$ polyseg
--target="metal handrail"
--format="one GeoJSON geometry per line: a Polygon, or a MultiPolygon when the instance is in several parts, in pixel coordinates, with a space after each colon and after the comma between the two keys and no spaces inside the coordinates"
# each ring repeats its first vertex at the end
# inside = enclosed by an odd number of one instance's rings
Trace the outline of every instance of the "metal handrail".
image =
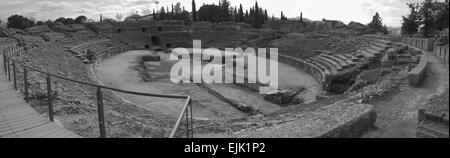
{"type": "Polygon", "coordinates": [[[72,79],[49,73],[26,65],[25,63],[11,59],[12,54],[18,55],[18,49],[9,48],[9,47],[2,50],[5,73],[8,75],[8,78],[11,82],[11,73],[10,66],[12,61],[13,72],[13,76],[14,88],[17,89],[16,64],[22,66],[24,73],[24,77],[25,101],[28,102],[28,91],[27,72],[31,70],[42,74],[46,75],[48,99],[49,101],[49,118],[53,123],[53,110],[51,86],[51,77],[57,78],[68,81],[97,88],[97,108],[99,121],[100,135],[101,139],[106,137],[105,125],[104,120],[104,114],[102,89],[105,89],[122,93],[151,97],[167,98],[172,99],[187,99],[177,119],[176,123],[172,129],[170,133],[169,138],[174,138],[183,119],[186,118],[186,138],[193,137],[193,114],[191,100],[191,96],[177,95],[158,94],[150,93],[146,93],[130,91],[119,89],[91,83],[89,83],[72,79]]]}

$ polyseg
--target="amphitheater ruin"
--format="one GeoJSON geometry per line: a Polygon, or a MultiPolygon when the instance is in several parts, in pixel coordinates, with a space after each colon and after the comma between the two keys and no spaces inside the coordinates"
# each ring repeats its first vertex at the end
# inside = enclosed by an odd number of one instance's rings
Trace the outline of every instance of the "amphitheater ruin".
{"type": "Polygon", "coordinates": [[[367,33],[364,25],[354,22],[348,25],[334,21],[326,20],[305,25],[272,20],[265,29],[254,29],[245,24],[237,23],[216,24],[207,22],[195,22],[189,25],[174,20],[170,21],[107,22],[46,26],[36,26],[22,30],[7,28],[1,24],[0,33],[0,50],[2,54],[0,84],[0,138],[43,137],[76,137],[177,138],[347,138],[357,137],[368,138],[403,137],[448,137],[448,42],[443,44],[431,38],[407,38],[367,33]],[[257,91],[263,84],[258,83],[246,84],[231,83],[227,84],[178,84],[170,82],[169,71],[175,63],[168,58],[174,48],[192,48],[193,40],[201,40],[203,49],[211,47],[222,49],[229,48],[278,48],[279,89],[263,95],[257,91]]]}

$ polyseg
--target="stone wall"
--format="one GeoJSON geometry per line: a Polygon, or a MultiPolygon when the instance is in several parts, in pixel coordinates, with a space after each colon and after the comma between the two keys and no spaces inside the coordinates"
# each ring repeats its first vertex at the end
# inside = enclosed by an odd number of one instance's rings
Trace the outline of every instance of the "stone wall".
{"type": "Polygon", "coordinates": [[[436,44],[435,43],[434,54],[435,56],[439,57],[442,61],[446,63],[448,69],[449,67],[449,45],[444,46],[436,44]]]}
{"type": "Polygon", "coordinates": [[[324,72],[316,66],[308,62],[304,61],[303,60],[287,56],[278,54],[278,60],[279,62],[287,64],[296,68],[304,71],[316,78],[317,81],[322,85],[322,89],[327,92],[330,88],[329,81],[329,76],[324,72]]]}
{"type": "Polygon", "coordinates": [[[215,138],[271,138],[355,138],[360,137],[363,133],[368,131],[373,128],[377,117],[377,115],[372,105],[342,102],[338,102],[321,108],[312,112],[305,112],[296,116],[295,120],[285,123],[266,127],[262,130],[255,130],[229,134],[224,133],[220,134],[203,135],[198,137],[215,138]]]}
{"type": "Polygon", "coordinates": [[[426,55],[424,54],[420,56],[420,60],[419,64],[408,73],[408,77],[409,83],[411,86],[420,86],[420,85],[423,81],[426,76],[428,65],[428,60],[426,55]]]}
{"type": "Polygon", "coordinates": [[[420,49],[427,51],[432,51],[434,50],[434,46],[435,40],[431,38],[403,38],[402,41],[402,43],[412,46],[413,46],[420,49]]]}

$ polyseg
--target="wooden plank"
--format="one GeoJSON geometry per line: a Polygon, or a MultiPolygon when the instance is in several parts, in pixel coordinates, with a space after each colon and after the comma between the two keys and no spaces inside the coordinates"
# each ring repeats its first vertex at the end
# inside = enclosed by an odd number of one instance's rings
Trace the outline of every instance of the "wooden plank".
{"type": "Polygon", "coordinates": [[[72,132],[62,127],[56,125],[49,121],[49,120],[38,113],[28,104],[23,100],[23,96],[16,91],[16,90],[12,88],[12,83],[7,78],[4,72],[0,72],[0,138],[36,138],[40,137],[45,138],[57,137],[61,138],[66,137],[77,138],[81,137],[72,132]]]}
{"type": "Polygon", "coordinates": [[[33,134],[33,137],[40,138],[45,138],[43,137],[51,135],[55,133],[56,133],[62,129],[57,128],[47,124],[46,126],[47,126],[45,130],[42,130],[38,132],[35,131],[33,134]]]}
{"type": "MultiPolygon", "coordinates": [[[[54,128],[59,128],[60,130],[49,135],[45,135],[44,137],[49,138],[63,138],[70,135],[70,133],[62,127],[56,127],[54,128]]],[[[56,126],[58,125],[53,125],[56,126]]]]}
{"type": "Polygon", "coordinates": [[[4,105],[0,106],[0,111],[7,109],[21,108],[25,108],[23,107],[26,106],[26,105],[22,103],[21,105],[20,103],[15,105],[14,104],[8,105],[4,105]]]}
{"type": "Polygon", "coordinates": [[[18,122],[10,123],[9,122],[9,127],[13,128],[11,129],[14,130],[20,130],[24,128],[28,128],[45,123],[48,123],[48,120],[36,119],[30,119],[26,120],[23,120],[18,122]]]}
{"type": "Polygon", "coordinates": [[[5,119],[13,119],[19,117],[23,117],[27,115],[33,115],[37,116],[38,114],[34,111],[28,108],[24,108],[20,110],[4,110],[3,109],[2,114],[5,119]]]}
{"type": "Polygon", "coordinates": [[[18,125],[10,126],[10,130],[9,130],[5,132],[0,132],[0,135],[6,135],[18,133],[20,132],[29,130],[37,127],[42,126],[48,123],[47,121],[39,120],[34,120],[36,121],[31,121],[24,124],[18,125]]]}
{"type": "Polygon", "coordinates": [[[29,130],[17,133],[15,134],[19,136],[17,137],[24,138],[39,138],[46,134],[56,131],[54,126],[51,125],[51,123],[47,123],[38,127],[30,129],[29,130]]]}
{"type": "MultiPolygon", "coordinates": [[[[22,139],[24,135],[32,134],[36,132],[36,131],[43,130],[48,130],[48,128],[47,124],[42,124],[44,125],[39,125],[32,128],[26,129],[28,130],[23,130],[15,132],[10,133],[7,135],[3,135],[3,137],[9,137],[13,136],[20,137],[22,136],[22,139]]],[[[28,137],[32,137],[32,135],[31,135],[28,137]]]]}
{"type": "Polygon", "coordinates": [[[0,136],[4,136],[13,134],[18,132],[25,131],[29,129],[36,128],[34,127],[43,126],[41,125],[48,123],[46,122],[33,121],[26,124],[21,125],[9,126],[8,127],[10,128],[5,128],[0,131],[0,136]]]}
{"type": "Polygon", "coordinates": [[[53,130],[51,130],[45,131],[41,133],[38,135],[37,135],[38,137],[49,138],[61,138],[61,136],[59,136],[66,132],[68,131],[64,130],[63,129],[63,128],[59,126],[53,124],[51,125],[50,125],[53,130]]]}
{"type": "Polygon", "coordinates": [[[1,106],[13,105],[17,105],[22,103],[26,103],[23,99],[19,98],[11,98],[9,99],[1,100],[0,105],[1,106]]]}
{"type": "Polygon", "coordinates": [[[5,117],[3,118],[7,119],[7,123],[11,125],[13,124],[17,124],[22,123],[33,120],[43,120],[43,118],[39,118],[38,116],[40,115],[37,114],[30,114],[32,115],[25,116],[21,115],[23,116],[19,116],[9,117],[10,118],[5,117]]]}

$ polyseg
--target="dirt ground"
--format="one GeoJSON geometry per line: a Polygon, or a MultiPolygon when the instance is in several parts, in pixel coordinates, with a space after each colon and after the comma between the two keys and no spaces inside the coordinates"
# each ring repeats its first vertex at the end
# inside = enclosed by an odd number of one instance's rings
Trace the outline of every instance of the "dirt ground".
{"type": "Polygon", "coordinates": [[[376,123],[376,129],[363,135],[363,138],[415,138],[416,130],[418,126],[418,119],[417,121],[418,110],[426,104],[430,97],[437,93],[445,90],[449,85],[449,79],[448,72],[444,64],[436,57],[428,54],[429,66],[427,76],[423,83],[420,87],[412,87],[408,85],[407,79],[403,80],[399,86],[386,97],[381,98],[369,103],[375,106],[378,115],[376,123]]]}
{"type": "MultiPolygon", "coordinates": [[[[130,51],[114,56],[103,61],[95,67],[95,74],[101,82],[109,86],[127,90],[151,93],[172,94],[189,95],[193,96],[195,118],[203,120],[214,119],[233,119],[247,116],[246,114],[232,107],[209,93],[204,89],[193,84],[175,84],[170,81],[169,75],[170,69],[173,63],[167,63],[168,59],[168,55],[163,53],[156,53],[162,57],[161,63],[155,63],[147,64],[147,68],[151,70],[147,72],[149,82],[143,81],[142,70],[136,69],[143,55],[155,54],[155,52],[143,51],[130,51]]],[[[226,97],[251,106],[265,113],[269,113],[277,111],[280,107],[264,100],[261,95],[242,87],[231,85],[224,85],[212,84],[207,86],[213,89],[226,97]]],[[[171,116],[177,116],[183,104],[182,100],[165,99],[126,95],[126,94],[115,94],[138,105],[147,110],[171,116]]],[[[308,86],[308,92],[313,92],[317,93],[320,90],[319,85],[312,77],[301,71],[280,63],[281,81],[282,87],[308,86]]]]}

